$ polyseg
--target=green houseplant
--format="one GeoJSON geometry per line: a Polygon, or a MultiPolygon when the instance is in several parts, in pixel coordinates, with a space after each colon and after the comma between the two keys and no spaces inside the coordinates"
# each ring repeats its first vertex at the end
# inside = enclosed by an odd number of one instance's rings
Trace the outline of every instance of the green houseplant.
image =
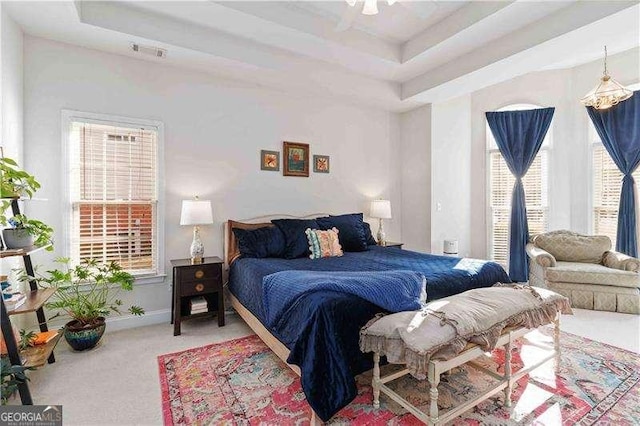
{"type": "Polygon", "coordinates": [[[20,365],[12,365],[8,356],[2,356],[0,359],[0,363],[1,399],[2,405],[6,404],[11,396],[17,391],[19,385],[28,381],[29,380],[25,373],[26,370],[33,370],[33,368],[20,365]]]}
{"type": "MultiPolygon", "coordinates": [[[[93,259],[87,259],[77,266],[70,265],[70,258],[57,258],[56,263],[60,265],[60,269],[53,269],[36,278],[40,283],[55,289],[55,293],[52,302],[47,303],[47,308],[59,311],[52,318],[60,316],[66,316],[72,319],[64,326],[64,337],[74,350],[83,350],[91,348],[97,344],[105,330],[105,316],[113,313],[120,314],[124,304],[118,297],[121,291],[129,291],[133,290],[134,277],[122,269],[117,262],[101,263],[93,259]]],[[[144,315],[144,309],[133,304],[126,310],[133,315],[144,315]]]]}
{"type": "Polygon", "coordinates": [[[7,157],[0,157],[0,198],[17,198],[21,196],[28,196],[30,199],[36,191],[41,187],[40,183],[31,175],[25,171],[19,168],[15,160],[7,157]]]}
{"type": "MultiPolygon", "coordinates": [[[[29,219],[24,214],[19,214],[7,219],[4,215],[0,215],[0,223],[4,226],[10,225],[10,227],[3,229],[3,238],[7,247],[11,249],[19,248],[33,245],[42,246],[52,243],[52,239],[53,229],[46,224],[36,219],[29,219]]],[[[46,249],[52,250],[51,245],[46,249]]]]}

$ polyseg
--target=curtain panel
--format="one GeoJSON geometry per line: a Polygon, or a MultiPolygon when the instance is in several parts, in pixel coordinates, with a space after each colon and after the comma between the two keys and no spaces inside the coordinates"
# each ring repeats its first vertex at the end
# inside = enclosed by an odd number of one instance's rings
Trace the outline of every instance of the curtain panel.
{"type": "Polygon", "coordinates": [[[631,98],[617,105],[605,110],[597,110],[592,107],[587,107],[587,111],[602,141],[603,145],[616,165],[623,174],[622,186],[618,214],[616,251],[635,257],[638,255],[635,182],[632,174],[640,163],[640,92],[636,91],[631,98]]]}
{"type": "Polygon", "coordinates": [[[510,220],[509,243],[509,274],[512,281],[517,282],[523,282],[528,281],[528,260],[525,249],[527,243],[529,239],[525,194],[522,180],[535,158],[542,144],[551,123],[555,108],[540,108],[542,109],[493,112],[487,112],[486,116],[489,126],[501,153],[509,169],[516,179],[513,190],[510,220]]]}

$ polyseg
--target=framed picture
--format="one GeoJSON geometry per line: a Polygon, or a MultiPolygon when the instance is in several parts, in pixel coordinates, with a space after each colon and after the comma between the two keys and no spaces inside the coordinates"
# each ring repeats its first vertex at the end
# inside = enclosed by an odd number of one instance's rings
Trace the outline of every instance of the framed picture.
{"type": "Polygon", "coordinates": [[[313,155],[313,171],[316,173],[330,173],[330,157],[325,155],[313,155]]]}
{"type": "Polygon", "coordinates": [[[283,142],[283,159],[284,163],[283,174],[285,176],[290,176],[309,177],[309,144],[289,142],[283,142]]]}
{"type": "Polygon", "coordinates": [[[261,170],[272,171],[280,171],[280,152],[278,151],[261,150],[260,160],[261,166],[261,170]]]}

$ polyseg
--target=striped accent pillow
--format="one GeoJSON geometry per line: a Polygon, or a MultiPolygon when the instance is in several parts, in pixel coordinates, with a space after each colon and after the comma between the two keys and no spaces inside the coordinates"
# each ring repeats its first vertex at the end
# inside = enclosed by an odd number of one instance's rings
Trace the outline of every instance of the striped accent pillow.
{"type": "Polygon", "coordinates": [[[305,231],[309,244],[309,249],[311,253],[310,259],[317,259],[325,257],[343,256],[343,251],[339,241],[338,236],[339,230],[334,227],[328,230],[319,230],[308,228],[305,231]]]}

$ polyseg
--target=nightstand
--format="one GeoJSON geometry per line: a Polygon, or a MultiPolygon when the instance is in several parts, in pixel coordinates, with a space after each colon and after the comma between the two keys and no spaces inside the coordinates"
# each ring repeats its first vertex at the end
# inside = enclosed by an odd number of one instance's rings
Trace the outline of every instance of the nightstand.
{"type": "Polygon", "coordinates": [[[206,257],[201,264],[192,264],[190,259],[172,260],[173,274],[172,322],[174,326],[174,336],[181,335],[181,321],[189,319],[218,316],[218,326],[224,326],[225,322],[224,315],[222,268],[223,260],[218,257],[206,257]],[[207,311],[191,314],[191,301],[199,298],[203,297],[207,303],[207,311]]]}
{"type": "Polygon", "coordinates": [[[403,243],[399,242],[393,242],[387,241],[385,246],[383,247],[390,248],[397,248],[402,249],[403,243]]]}

